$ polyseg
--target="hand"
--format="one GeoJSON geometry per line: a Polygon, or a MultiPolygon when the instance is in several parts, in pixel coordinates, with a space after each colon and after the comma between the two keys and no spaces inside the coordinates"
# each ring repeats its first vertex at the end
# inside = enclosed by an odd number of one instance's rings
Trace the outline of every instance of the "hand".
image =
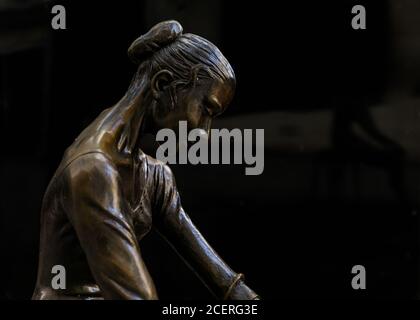
{"type": "Polygon", "coordinates": [[[229,300],[261,300],[261,298],[251,289],[241,280],[240,280],[231,291],[228,297],[226,298],[229,300]]]}

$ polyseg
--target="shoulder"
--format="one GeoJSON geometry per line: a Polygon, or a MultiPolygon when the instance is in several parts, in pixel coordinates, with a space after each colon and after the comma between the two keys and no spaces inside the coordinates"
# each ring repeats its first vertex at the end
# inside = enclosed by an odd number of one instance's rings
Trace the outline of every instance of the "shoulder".
{"type": "Polygon", "coordinates": [[[175,179],[174,175],[171,169],[167,164],[148,155],[146,155],[147,163],[149,169],[153,174],[154,178],[159,181],[163,180],[174,181],[175,179]]]}
{"type": "Polygon", "coordinates": [[[166,205],[173,197],[177,197],[178,193],[174,174],[169,166],[161,161],[153,158],[147,155],[147,160],[149,171],[151,174],[153,186],[152,189],[154,193],[154,198],[157,202],[158,206],[166,205]]]}
{"type": "Polygon", "coordinates": [[[105,191],[107,189],[111,188],[119,183],[119,174],[117,168],[109,158],[104,154],[100,152],[90,152],[79,156],[69,162],[63,170],[63,173],[67,186],[74,190],[83,190],[90,189],[98,191],[99,190],[105,191]]]}

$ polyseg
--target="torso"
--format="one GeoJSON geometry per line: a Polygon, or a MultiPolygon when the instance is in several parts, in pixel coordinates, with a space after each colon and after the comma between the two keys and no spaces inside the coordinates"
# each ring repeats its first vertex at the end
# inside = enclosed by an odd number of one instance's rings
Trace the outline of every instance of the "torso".
{"type": "MultiPolygon", "coordinates": [[[[64,190],[69,178],[66,173],[76,161],[88,161],[90,164],[105,158],[114,164],[123,182],[121,193],[132,218],[136,238],[139,242],[150,230],[152,226],[152,212],[154,205],[156,184],[156,168],[162,165],[158,161],[138,150],[135,155],[130,158],[116,156],[113,148],[104,148],[102,141],[91,137],[83,142],[83,134],[67,150],[60,165],[50,183],[44,197],[41,218],[40,260],[37,283],[33,299],[101,299],[100,290],[92,275],[83,250],[80,245],[77,235],[68,218],[68,208],[62,205],[66,195],[64,190]],[[51,290],[51,283],[52,275],[51,270],[53,265],[65,265],[66,269],[67,285],[65,290],[51,290]]],[[[92,127],[107,114],[101,114],[95,122],[85,130],[92,131],[92,127]]]]}

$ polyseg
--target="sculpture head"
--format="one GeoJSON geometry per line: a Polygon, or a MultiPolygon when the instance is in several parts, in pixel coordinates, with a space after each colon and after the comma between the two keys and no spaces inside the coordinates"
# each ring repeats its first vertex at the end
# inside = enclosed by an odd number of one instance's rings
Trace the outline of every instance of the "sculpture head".
{"type": "Polygon", "coordinates": [[[148,113],[151,130],[155,132],[163,128],[178,129],[178,125],[181,120],[187,121],[189,129],[201,128],[208,132],[210,128],[212,119],[226,109],[234,95],[236,80],[232,67],[216,46],[202,37],[192,34],[182,34],[182,27],[177,21],[166,21],[158,24],[133,42],[128,51],[130,59],[139,65],[134,83],[147,81],[151,99],[148,113]]]}

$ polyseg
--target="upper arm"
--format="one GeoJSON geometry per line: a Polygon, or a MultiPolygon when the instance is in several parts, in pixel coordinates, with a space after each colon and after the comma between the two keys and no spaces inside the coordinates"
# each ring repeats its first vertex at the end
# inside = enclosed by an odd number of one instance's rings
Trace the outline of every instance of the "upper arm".
{"type": "Polygon", "coordinates": [[[67,205],[69,219],[74,227],[81,245],[86,255],[90,269],[101,290],[104,297],[112,299],[143,299],[152,298],[156,296],[153,284],[141,257],[130,214],[122,194],[120,177],[113,165],[101,154],[80,157],[66,169],[68,194],[67,205]]]}
{"type": "Polygon", "coordinates": [[[157,170],[155,179],[156,187],[155,191],[154,218],[154,223],[160,232],[166,229],[173,229],[173,224],[177,222],[185,212],[183,210],[181,203],[174,176],[169,166],[162,164],[157,170]]]}
{"type": "Polygon", "coordinates": [[[156,187],[156,201],[155,205],[157,212],[161,215],[173,209],[173,204],[179,202],[179,197],[176,185],[174,176],[168,165],[163,165],[158,168],[155,179],[156,187]]]}

